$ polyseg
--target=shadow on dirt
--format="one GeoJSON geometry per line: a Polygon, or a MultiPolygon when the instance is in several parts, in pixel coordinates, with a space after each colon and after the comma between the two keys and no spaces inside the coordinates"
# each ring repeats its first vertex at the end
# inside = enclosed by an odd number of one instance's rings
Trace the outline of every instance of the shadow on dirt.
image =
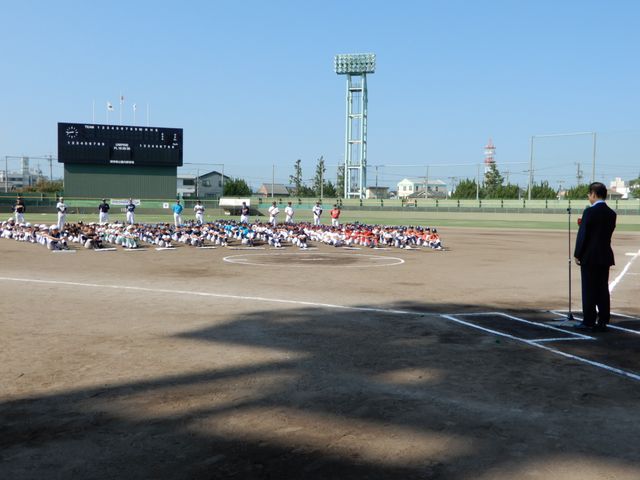
{"type": "MultiPolygon", "coordinates": [[[[476,479],[500,470],[514,471],[547,459],[589,457],[630,467],[638,458],[629,447],[637,442],[639,385],[537,349],[452,324],[435,315],[401,314],[318,308],[266,310],[230,319],[227,323],[181,334],[180,341],[252,348],[273,353],[273,360],[246,365],[16,400],[0,404],[0,478],[13,479],[49,478],[294,479],[476,479]]],[[[434,311],[434,305],[408,303],[375,306],[383,310],[434,311]]],[[[440,311],[492,310],[487,306],[438,305],[440,311]]],[[[511,312],[525,317],[528,312],[511,312]]]]}

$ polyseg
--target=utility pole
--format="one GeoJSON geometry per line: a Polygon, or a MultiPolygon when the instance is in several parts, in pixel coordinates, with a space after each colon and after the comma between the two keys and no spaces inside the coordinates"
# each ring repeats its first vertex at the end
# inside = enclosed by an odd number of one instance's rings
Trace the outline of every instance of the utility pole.
{"type": "Polygon", "coordinates": [[[275,176],[275,164],[272,164],[272,183],[271,198],[274,198],[274,194],[275,176]]]}
{"type": "Polygon", "coordinates": [[[47,156],[49,164],[50,175],[49,177],[50,181],[53,181],[52,166],[52,155],[50,154],[47,156]]]}
{"type": "Polygon", "coordinates": [[[480,174],[481,164],[478,164],[477,168],[477,172],[476,193],[476,200],[479,201],[479,192],[480,178],[480,174]]]}

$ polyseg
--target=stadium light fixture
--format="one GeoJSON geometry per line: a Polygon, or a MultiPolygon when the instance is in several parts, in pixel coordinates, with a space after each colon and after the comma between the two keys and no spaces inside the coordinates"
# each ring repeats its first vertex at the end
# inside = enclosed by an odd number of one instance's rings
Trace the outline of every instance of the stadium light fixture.
{"type": "Polygon", "coordinates": [[[334,57],[334,68],[336,74],[359,74],[374,73],[375,71],[376,57],[374,53],[367,53],[363,54],[339,54],[334,57]]]}

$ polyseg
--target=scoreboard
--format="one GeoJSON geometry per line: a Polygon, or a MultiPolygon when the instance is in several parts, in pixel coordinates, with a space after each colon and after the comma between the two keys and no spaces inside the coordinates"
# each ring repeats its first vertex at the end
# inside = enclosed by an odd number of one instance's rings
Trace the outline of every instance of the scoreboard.
{"type": "Polygon", "coordinates": [[[67,163],[157,166],[183,166],[183,130],[174,128],[146,127],[97,124],[58,123],[58,162],[67,163]]]}

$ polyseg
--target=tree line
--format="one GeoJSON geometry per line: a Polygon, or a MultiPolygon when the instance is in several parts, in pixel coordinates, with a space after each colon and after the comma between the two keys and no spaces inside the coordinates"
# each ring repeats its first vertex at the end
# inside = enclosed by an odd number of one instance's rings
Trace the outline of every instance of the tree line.
{"type": "MultiPolygon", "coordinates": [[[[529,188],[523,189],[520,186],[509,183],[505,184],[504,179],[495,164],[491,164],[489,169],[484,176],[484,182],[479,185],[475,179],[467,179],[460,181],[452,193],[451,197],[455,199],[516,199],[529,197],[529,188]]],[[[537,183],[533,183],[531,187],[531,199],[557,199],[560,192],[550,186],[548,181],[544,180],[537,183]]],[[[588,184],[580,184],[565,191],[564,199],[582,199],[586,198],[589,188],[588,184]]],[[[631,188],[631,192],[635,198],[640,196],[640,178],[630,181],[631,188]]]]}

